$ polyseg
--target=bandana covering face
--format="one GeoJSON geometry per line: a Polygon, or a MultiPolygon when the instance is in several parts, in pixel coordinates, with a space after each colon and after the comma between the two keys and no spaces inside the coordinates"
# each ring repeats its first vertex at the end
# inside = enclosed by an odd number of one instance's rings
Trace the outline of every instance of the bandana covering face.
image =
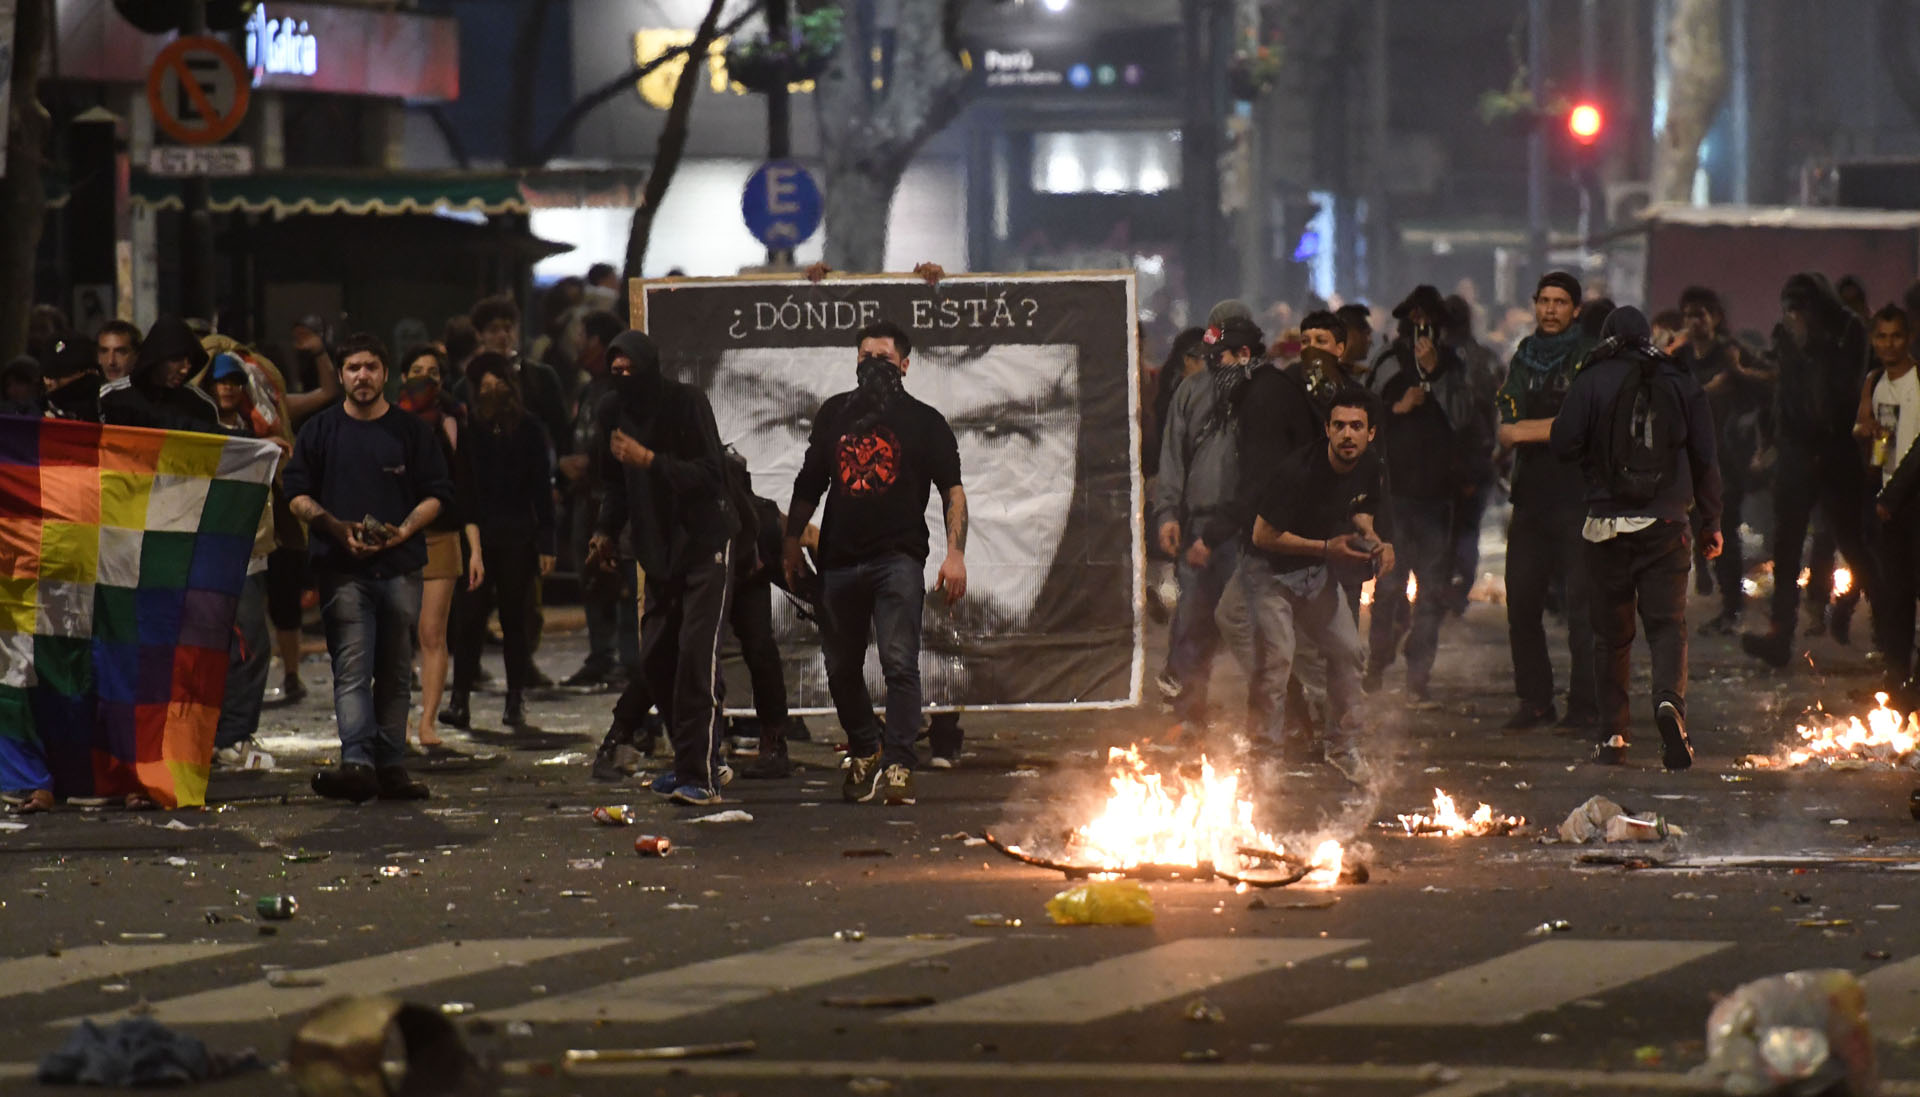
{"type": "Polygon", "coordinates": [[[848,433],[859,435],[870,431],[898,395],[904,394],[903,374],[899,366],[884,358],[874,355],[868,355],[859,361],[857,369],[857,388],[851,404],[860,411],[848,433]]]}

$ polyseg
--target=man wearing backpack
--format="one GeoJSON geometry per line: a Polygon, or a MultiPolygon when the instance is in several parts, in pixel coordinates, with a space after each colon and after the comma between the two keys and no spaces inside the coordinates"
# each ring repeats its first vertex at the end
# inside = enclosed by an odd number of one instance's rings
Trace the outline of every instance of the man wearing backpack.
{"type": "Polygon", "coordinates": [[[1580,463],[1586,487],[1587,515],[1583,529],[1591,584],[1591,619],[1595,637],[1595,673],[1601,720],[1593,761],[1621,765],[1629,744],[1628,686],[1636,607],[1651,654],[1655,723],[1663,743],[1662,763],[1669,770],[1688,769],[1693,759],[1685,723],[1687,648],[1685,616],[1692,527],[1698,529],[1704,557],[1711,560],[1721,553],[1721,479],[1716,457],[1714,421],[1704,391],[1682,366],[1650,343],[1651,327],[1640,310],[1626,306],[1611,313],[1602,330],[1602,341],[1585,360],[1552,426],[1548,444],[1560,460],[1580,463]]]}

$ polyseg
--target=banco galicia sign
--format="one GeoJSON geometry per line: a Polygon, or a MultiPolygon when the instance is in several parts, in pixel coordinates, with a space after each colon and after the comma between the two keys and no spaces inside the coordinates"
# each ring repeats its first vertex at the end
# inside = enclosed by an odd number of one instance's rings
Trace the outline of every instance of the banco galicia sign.
{"type": "Polygon", "coordinates": [[[317,72],[318,40],[306,20],[291,17],[275,18],[270,16],[268,4],[261,3],[254,10],[247,24],[246,61],[254,76],[253,82],[257,87],[264,75],[314,76],[317,72]]]}

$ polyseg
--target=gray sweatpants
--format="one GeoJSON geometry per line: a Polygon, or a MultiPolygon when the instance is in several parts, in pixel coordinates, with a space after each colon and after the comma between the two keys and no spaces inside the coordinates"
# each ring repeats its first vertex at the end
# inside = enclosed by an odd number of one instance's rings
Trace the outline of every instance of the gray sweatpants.
{"type": "Polygon", "coordinates": [[[1361,729],[1361,681],[1364,655],[1355,621],[1340,588],[1322,565],[1280,574],[1257,552],[1242,556],[1239,574],[1264,656],[1259,685],[1268,703],[1265,737],[1276,743],[1307,734],[1305,728],[1286,726],[1285,694],[1303,639],[1326,661],[1327,735],[1329,750],[1349,750],[1356,747],[1361,729]]]}

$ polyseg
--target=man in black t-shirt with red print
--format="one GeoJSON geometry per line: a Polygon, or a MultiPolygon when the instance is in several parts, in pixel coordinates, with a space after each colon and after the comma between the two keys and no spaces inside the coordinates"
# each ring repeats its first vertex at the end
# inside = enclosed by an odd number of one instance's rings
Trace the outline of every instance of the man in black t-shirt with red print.
{"type": "Polygon", "coordinates": [[[940,490],[948,542],[936,585],[950,605],[966,593],[967,508],[955,435],[942,415],[903,390],[912,343],[897,325],[880,321],[861,330],[858,339],[857,389],[830,397],[819,410],[788,511],[783,564],[791,584],[802,567],[800,539],[824,493],[827,501],[818,550],[822,583],[820,624],[830,693],[849,740],[850,761],[842,791],[847,800],[913,804],[912,778],[922,702],[919,662],[925,566],[930,540],[924,513],[930,487],[940,490]],[[885,728],[876,725],[863,671],[869,633],[875,638],[886,687],[885,728]]]}

